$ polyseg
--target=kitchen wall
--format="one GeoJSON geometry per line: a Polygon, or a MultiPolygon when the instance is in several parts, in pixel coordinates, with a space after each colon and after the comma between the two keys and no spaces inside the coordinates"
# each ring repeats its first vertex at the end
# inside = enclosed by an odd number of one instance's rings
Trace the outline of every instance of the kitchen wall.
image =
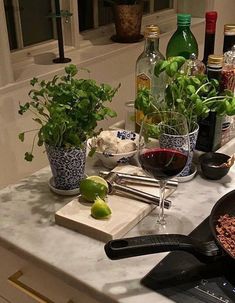
{"type": "Polygon", "coordinates": [[[215,51],[219,54],[223,53],[222,52],[223,46],[223,36],[224,24],[232,23],[233,25],[235,22],[235,1],[233,0],[222,0],[224,1],[218,0],[214,0],[214,10],[218,12],[218,17],[216,31],[216,47],[215,51]]]}

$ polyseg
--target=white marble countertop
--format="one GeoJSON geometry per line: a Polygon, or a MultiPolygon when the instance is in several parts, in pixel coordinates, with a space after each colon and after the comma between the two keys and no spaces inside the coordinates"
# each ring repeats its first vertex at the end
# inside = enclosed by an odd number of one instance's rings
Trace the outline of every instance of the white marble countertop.
{"type": "MultiPolygon", "coordinates": [[[[132,303],[166,303],[172,301],[165,297],[146,288],[140,284],[140,279],[148,273],[167,253],[161,253],[114,261],[109,260],[104,253],[104,243],[85,236],[57,225],[50,221],[55,210],[59,209],[73,198],[58,196],[50,191],[47,183],[51,175],[48,167],[14,185],[10,186],[0,191],[0,244],[22,256],[44,266],[49,270],[76,288],[105,303],[113,302],[132,303]]],[[[208,216],[215,202],[222,196],[235,188],[235,167],[232,167],[227,176],[218,181],[210,181],[205,179],[198,174],[192,181],[185,183],[180,183],[177,189],[170,198],[173,203],[172,208],[168,212],[182,220],[182,226],[178,232],[188,234],[204,219],[208,216]]],[[[150,214],[126,235],[131,236],[154,232],[155,214],[150,214]]],[[[221,150],[231,155],[235,150],[235,138],[221,150]]],[[[97,168],[88,160],[87,173],[92,174],[97,168]]]]}

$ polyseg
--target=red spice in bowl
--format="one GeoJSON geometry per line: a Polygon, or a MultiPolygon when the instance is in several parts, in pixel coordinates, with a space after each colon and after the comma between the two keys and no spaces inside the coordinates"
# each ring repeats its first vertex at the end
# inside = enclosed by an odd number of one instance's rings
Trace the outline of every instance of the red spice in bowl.
{"type": "Polygon", "coordinates": [[[231,216],[227,214],[225,214],[218,219],[218,223],[216,226],[216,230],[218,234],[217,236],[223,247],[228,251],[229,251],[232,256],[235,257],[235,216],[231,216]]]}

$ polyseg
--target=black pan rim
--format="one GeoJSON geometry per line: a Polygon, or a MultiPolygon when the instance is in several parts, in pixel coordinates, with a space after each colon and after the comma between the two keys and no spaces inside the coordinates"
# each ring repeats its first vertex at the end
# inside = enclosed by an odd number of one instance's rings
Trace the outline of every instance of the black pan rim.
{"type": "MultiPolygon", "coordinates": [[[[231,258],[235,259],[235,257],[224,247],[220,241],[217,236],[216,228],[217,220],[215,220],[215,215],[218,209],[218,208],[224,200],[230,199],[233,196],[235,201],[235,190],[231,190],[233,191],[230,191],[224,195],[216,202],[211,211],[209,218],[209,222],[210,228],[214,238],[220,249],[230,256],[231,258]]],[[[225,209],[225,211],[224,215],[227,214],[225,209]]]]}

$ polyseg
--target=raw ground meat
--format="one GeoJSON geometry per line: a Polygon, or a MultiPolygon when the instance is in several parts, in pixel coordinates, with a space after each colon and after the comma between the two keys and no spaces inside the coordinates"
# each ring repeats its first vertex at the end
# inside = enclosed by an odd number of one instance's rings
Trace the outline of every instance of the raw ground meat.
{"type": "Polygon", "coordinates": [[[230,252],[233,257],[235,257],[235,216],[231,216],[227,214],[225,214],[218,219],[218,223],[216,226],[216,230],[218,234],[217,236],[222,245],[226,250],[230,252]]]}

